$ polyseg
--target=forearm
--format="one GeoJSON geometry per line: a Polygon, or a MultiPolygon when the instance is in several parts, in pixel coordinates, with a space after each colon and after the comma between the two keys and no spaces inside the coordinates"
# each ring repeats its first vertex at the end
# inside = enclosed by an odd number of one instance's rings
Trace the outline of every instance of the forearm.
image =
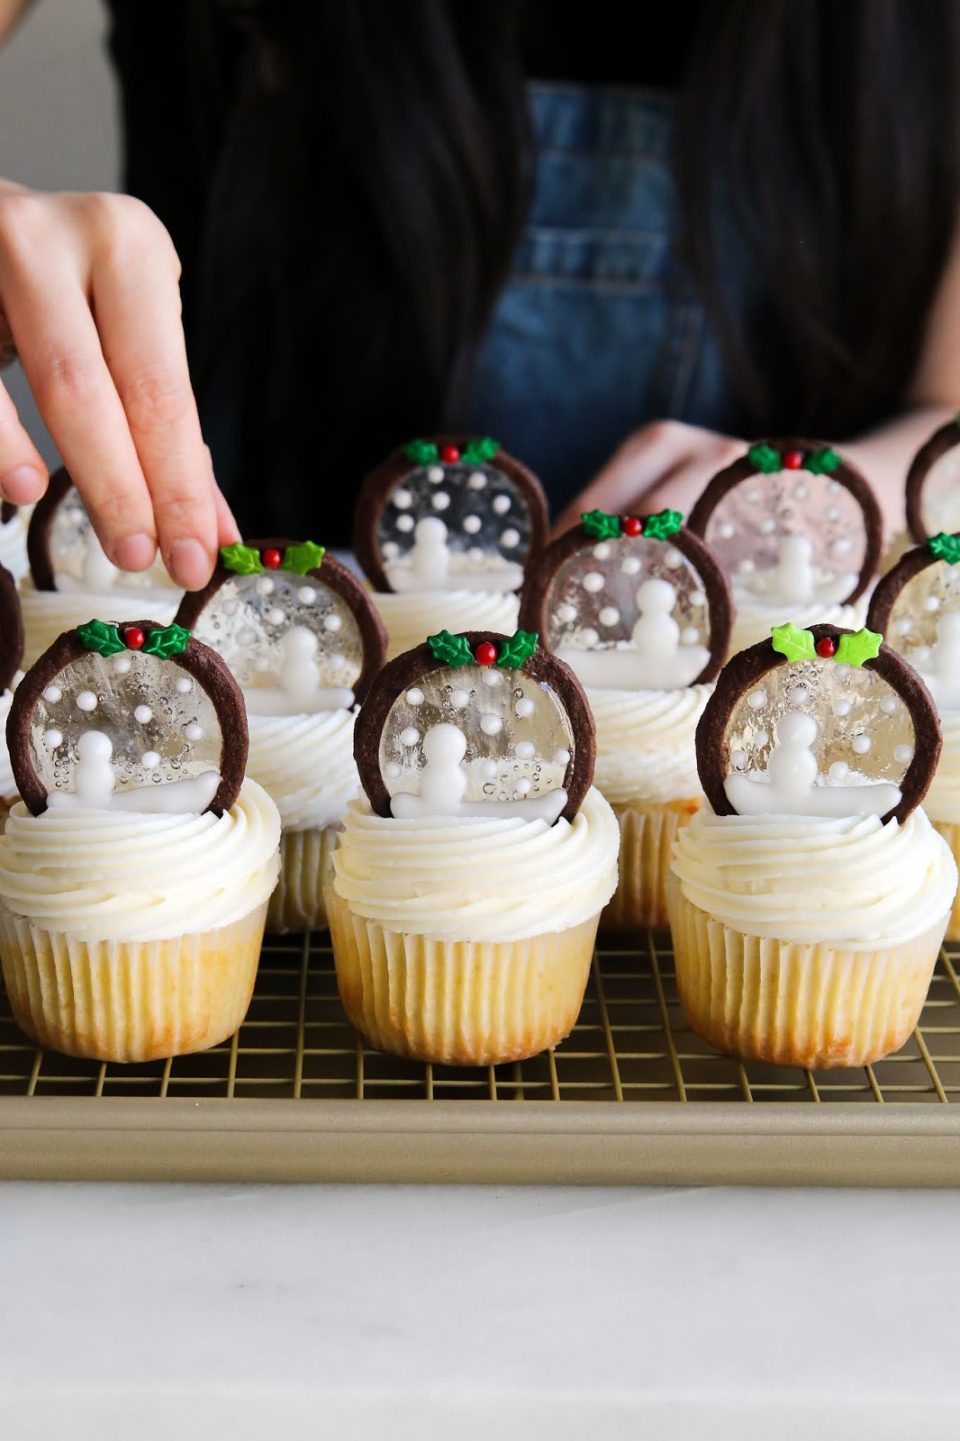
{"type": "Polygon", "coordinates": [[[904,528],[904,489],[906,476],[911,460],[919,448],[935,429],[949,419],[956,410],[945,406],[924,406],[903,413],[855,440],[839,447],[863,473],[875,491],[883,512],[887,539],[904,528]]]}
{"type": "Polygon", "coordinates": [[[0,44],[4,41],[14,29],[15,25],[32,2],[32,0],[0,0],[0,44]]]}

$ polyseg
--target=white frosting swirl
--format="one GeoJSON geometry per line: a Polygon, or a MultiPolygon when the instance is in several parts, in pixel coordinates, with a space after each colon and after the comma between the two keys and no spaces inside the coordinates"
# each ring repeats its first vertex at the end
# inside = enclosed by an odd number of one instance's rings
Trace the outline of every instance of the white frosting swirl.
{"type": "Polygon", "coordinates": [[[681,800],[700,796],[702,792],[697,771],[694,738],[697,725],[713,687],[704,683],[679,690],[659,691],[587,690],[596,725],[597,749],[595,783],[607,799],[616,804],[681,800]]]}
{"type": "Polygon", "coordinates": [[[940,716],[943,739],[942,750],[934,778],[924,800],[924,808],[932,820],[945,823],[960,824],[960,713],[948,712],[940,716]]]}
{"type": "Polygon", "coordinates": [[[461,590],[398,593],[369,592],[388,632],[388,659],[422,643],[429,635],[445,629],[457,634],[471,629],[512,634],[516,627],[519,610],[519,596],[514,593],[498,592],[490,593],[461,590]]]}
{"type": "MultiPolygon", "coordinates": [[[[13,774],[6,741],[6,725],[12,700],[13,690],[0,691],[0,800],[9,800],[18,794],[17,783],[13,774]]],[[[13,682],[15,686],[21,677],[18,675],[13,682]]]]}
{"type": "Polygon", "coordinates": [[[474,818],[432,817],[404,820],[375,816],[364,799],[349,805],[334,858],[336,892],[355,913],[392,931],[455,939],[507,941],[566,930],[598,914],[616,889],[619,829],[611,808],[596,789],[590,789],[574,821],[558,820],[555,824],[512,817],[474,818]]]}
{"type": "Polygon", "coordinates": [[[679,831],[674,846],[673,868],[688,901],[723,923],[746,934],[802,943],[841,943],[851,950],[868,950],[917,937],[944,920],[950,910],[957,887],[957,868],[949,848],[919,808],[900,825],[895,819],[882,824],[878,817],[854,818],[717,816],[706,806],[679,831]]]}
{"type": "Polygon", "coordinates": [[[797,607],[780,603],[772,604],[744,593],[735,596],[735,610],[730,649],[731,656],[762,640],[769,639],[773,627],[789,621],[803,629],[818,623],[830,624],[854,630],[860,629],[864,624],[869,601],[869,592],[850,605],[813,603],[797,607]]]}
{"type": "Polygon", "coordinates": [[[353,756],[354,712],[342,709],[308,715],[249,717],[250,746],[246,773],[260,783],[277,804],[285,831],[300,831],[339,823],[350,800],[360,793],[360,783],[353,756]]]}
{"type": "Polygon", "coordinates": [[[169,625],[176,612],[182,592],[164,587],[146,587],[136,590],[113,590],[108,593],[37,591],[28,576],[21,585],[21,602],[25,631],[24,666],[29,667],[64,632],[95,618],[118,622],[142,619],[169,625]]]}
{"type": "Polygon", "coordinates": [[[280,820],[276,807],[261,786],[247,779],[234,806],[222,815],[112,812],[76,809],[51,810],[32,816],[22,802],[13,807],[0,840],[0,899],[10,911],[43,928],[91,939],[149,941],[217,929],[243,917],[269,898],[279,873],[280,820]]]}
{"type": "Polygon", "coordinates": [[[26,534],[27,528],[22,517],[24,511],[18,510],[17,514],[9,521],[0,525],[0,562],[13,576],[18,583],[27,575],[29,568],[26,546],[26,534]]]}

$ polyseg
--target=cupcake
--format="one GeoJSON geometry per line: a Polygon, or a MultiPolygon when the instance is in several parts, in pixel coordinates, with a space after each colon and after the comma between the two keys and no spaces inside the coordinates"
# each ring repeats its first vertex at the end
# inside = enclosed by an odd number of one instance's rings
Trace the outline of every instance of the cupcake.
{"type": "MultiPolygon", "coordinates": [[[[5,728],[15,687],[19,680],[24,642],[22,617],[14,576],[0,564],[0,722],[5,728]]],[[[4,737],[0,745],[0,829],[10,807],[17,798],[17,790],[4,737]]]]}
{"type": "Polygon", "coordinates": [[[527,1057],[561,1041],[573,1027],[582,1002],[600,913],[615,889],[618,831],[610,806],[591,785],[595,746],[589,709],[573,672],[540,649],[532,633],[443,632],[384,666],[356,720],[355,753],[365,796],[349,806],[333,860],[326,901],[340,995],[351,1021],[372,1045],[387,1052],[445,1064],[493,1064],[527,1057]]]}
{"type": "Polygon", "coordinates": [[[921,545],[930,537],[943,533],[952,534],[960,530],[960,414],[937,429],[918,451],[908,471],[905,493],[905,503],[907,528],[914,544],[921,545]]]}
{"type": "Polygon", "coordinates": [[[424,635],[446,626],[456,633],[472,628],[508,633],[516,626],[525,565],[545,546],[548,524],[546,499],[536,477],[492,440],[445,436],[413,441],[399,449],[365,479],[358,501],[354,542],[355,554],[374,590],[373,600],[386,626],[390,659],[420,643],[424,635]]]}
{"type": "Polygon", "coordinates": [[[713,477],[687,519],[689,528],[706,541],[729,577],[735,611],[730,650],[734,653],[769,637],[773,626],[787,619],[802,628],[821,622],[849,628],[863,626],[867,605],[866,593],[878,569],[882,545],[882,519],[879,506],[865,478],[833,449],[802,440],[771,440],[755,443],[746,454],[713,477]]]}
{"type": "Polygon", "coordinates": [[[178,626],[158,627],[146,620],[116,624],[94,620],[61,636],[26,674],[14,695],[7,726],[8,747],[20,796],[0,840],[0,964],[15,1019],[33,1041],[67,1053],[107,1061],[145,1061],[203,1049],[224,1040],[241,1024],[253,989],[268,900],[277,878],[280,825],[276,807],[259,785],[244,778],[247,738],[242,695],[222,659],[178,626]]]}
{"type": "Polygon", "coordinates": [[[280,877],[267,914],[271,931],[307,930],[324,926],[323,883],[338,830],[348,803],[360,790],[353,754],[354,711],[384,660],[385,632],[363,587],[345,567],[312,541],[253,540],[224,547],[212,578],[205,590],[184,596],[176,621],[219,652],[243,689],[250,734],[248,774],[262,784],[279,808],[282,824],[280,877]]]}
{"type": "Polygon", "coordinates": [[[145,573],[122,573],[106,558],[80,497],[65,469],[52,476],[46,494],[34,508],[26,534],[30,573],[21,584],[21,592],[25,634],[25,663],[30,666],[65,631],[87,622],[92,615],[108,613],[114,620],[132,612],[165,625],[172,620],[180,597],[159,559],[145,573]]]}
{"type": "Polygon", "coordinates": [[[727,664],[697,728],[697,762],[708,803],[677,836],[668,899],[680,998],[694,1028],[718,1047],[744,1058],[814,1068],[867,1065],[900,1048],[918,1021],[956,892],[958,871],[949,848],[919,807],[936,765],[941,740],[936,710],[920,678],[872,631],[848,632],[825,624],[804,630],[787,623],[727,664]]]}
{"type": "MultiPolygon", "coordinates": [[[[922,676],[940,715],[943,745],[935,772],[923,806],[938,831],[944,836],[956,859],[960,861],[960,568],[960,535],[942,533],[907,552],[900,562],[879,582],[870,604],[869,623],[872,629],[884,631],[889,645],[922,676]]],[[[955,903],[946,936],[950,940],[960,939],[960,899],[955,903]]]]}
{"type": "Polygon", "coordinates": [[[29,511],[5,501],[0,506],[0,563],[13,577],[18,584],[27,575],[29,568],[26,545],[27,525],[29,511]]]}
{"type": "Polygon", "coordinates": [[[659,927],[667,924],[665,887],[674,836],[698,809],[702,798],[696,767],[694,737],[697,724],[726,653],[731,623],[729,592],[723,573],[703,542],[683,527],[681,513],[667,510],[651,516],[617,516],[595,510],[551,545],[531,570],[522,595],[521,625],[540,634],[545,647],[571,667],[584,685],[596,725],[596,784],[615,810],[621,833],[618,888],[600,923],[607,928],[659,927]]]}

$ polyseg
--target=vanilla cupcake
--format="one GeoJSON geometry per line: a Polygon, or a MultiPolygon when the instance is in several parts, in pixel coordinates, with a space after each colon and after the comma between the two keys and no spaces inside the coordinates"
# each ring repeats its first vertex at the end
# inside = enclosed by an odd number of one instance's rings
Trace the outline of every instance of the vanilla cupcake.
{"type": "Polygon", "coordinates": [[[390,659],[419,644],[424,635],[446,627],[456,634],[471,628],[511,633],[516,626],[525,565],[545,546],[548,528],[547,503],[537,478],[489,438],[439,437],[407,443],[366,478],[357,504],[354,546],[357,558],[374,589],[373,600],[386,626],[390,659]]]}
{"type": "Polygon", "coordinates": [[[824,624],[805,631],[788,624],[726,665],[700,723],[697,738],[699,773],[709,803],[677,837],[668,897],[680,998],[695,1029],[722,1049],[745,1058],[815,1068],[868,1065],[902,1046],[919,1018],[956,891],[958,866],[919,806],[934,770],[941,743],[936,711],[921,681],[873,631],[843,632],[824,624]]]}
{"type": "Polygon", "coordinates": [[[109,614],[114,620],[131,613],[165,625],[172,621],[181,593],[172,584],[159,558],[149,570],[138,574],[119,571],[104,553],[80,497],[65,469],[52,476],[46,494],[33,509],[26,537],[30,572],[21,582],[21,599],[25,631],[24,663],[31,666],[61,634],[88,621],[93,615],[109,614]]]}
{"type": "Polygon", "coordinates": [[[323,885],[337,832],[349,801],[360,792],[353,756],[354,711],[384,660],[385,632],[362,586],[344,566],[312,541],[253,540],[225,547],[207,588],[184,597],[176,620],[220,653],[243,689],[250,730],[249,774],[264,786],[279,808],[282,822],[281,872],[267,917],[270,931],[317,929],[325,924],[323,885]]]}
{"type": "Polygon", "coordinates": [[[802,629],[819,622],[855,629],[865,622],[868,590],[878,569],[882,545],[882,518],[878,504],[865,478],[834,449],[803,440],[771,440],[754,443],[746,454],[713,477],[687,519],[689,528],[706,541],[730,580],[735,614],[730,646],[732,654],[769,637],[773,626],[787,619],[802,629]]]}
{"type": "Polygon", "coordinates": [[[94,620],[62,636],[26,674],[13,698],[6,733],[21,802],[12,808],[0,845],[0,963],[15,1019],[33,1041],[70,1054],[107,1061],[144,1061],[203,1049],[222,1041],[240,1025],[252,993],[269,897],[277,880],[280,825],[275,805],[257,783],[243,779],[247,747],[243,698],[222,660],[180,628],[94,620]]]}
{"type": "Polygon", "coordinates": [[[621,831],[619,886],[601,922],[610,929],[662,926],[667,924],[665,888],[674,836],[698,809],[702,798],[696,766],[694,739],[697,724],[726,653],[731,621],[729,593],[724,575],[704,544],[683,526],[681,513],[667,510],[651,516],[617,516],[594,510],[548,548],[529,573],[521,604],[521,625],[540,634],[545,647],[569,665],[584,685],[596,725],[597,751],[595,783],[615,810],[621,831]]]}
{"type": "Polygon", "coordinates": [[[355,753],[366,798],[348,807],[327,887],[327,909],[341,998],[351,1020],[373,1046],[393,1053],[446,1064],[493,1064],[526,1057],[556,1044],[571,1031],[582,1003],[600,913],[615,889],[618,828],[609,806],[592,786],[593,730],[583,693],[569,669],[537,648],[537,636],[521,631],[512,636],[442,631],[381,670],[357,719],[355,753]]]}

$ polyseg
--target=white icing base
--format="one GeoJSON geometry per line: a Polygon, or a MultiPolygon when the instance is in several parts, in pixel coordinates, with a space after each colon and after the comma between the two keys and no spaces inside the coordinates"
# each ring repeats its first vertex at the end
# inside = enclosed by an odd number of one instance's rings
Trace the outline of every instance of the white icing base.
{"type": "Polygon", "coordinates": [[[711,653],[701,645],[681,646],[669,655],[645,655],[633,647],[586,651],[562,645],[557,651],[558,657],[569,665],[584,685],[598,689],[633,691],[666,691],[682,689],[692,684],[708,663],[711,653]]]}
{"type": "Polygon", "coordinates": [[[244,690],[244,698],[248,715],[277,716],[311,715],[329,711],[352,709],[355,701],[354,692],[348,688],[323,687],[307,695],[294,696],[289,692],[278,688],[254,687],[244,690]]]}

